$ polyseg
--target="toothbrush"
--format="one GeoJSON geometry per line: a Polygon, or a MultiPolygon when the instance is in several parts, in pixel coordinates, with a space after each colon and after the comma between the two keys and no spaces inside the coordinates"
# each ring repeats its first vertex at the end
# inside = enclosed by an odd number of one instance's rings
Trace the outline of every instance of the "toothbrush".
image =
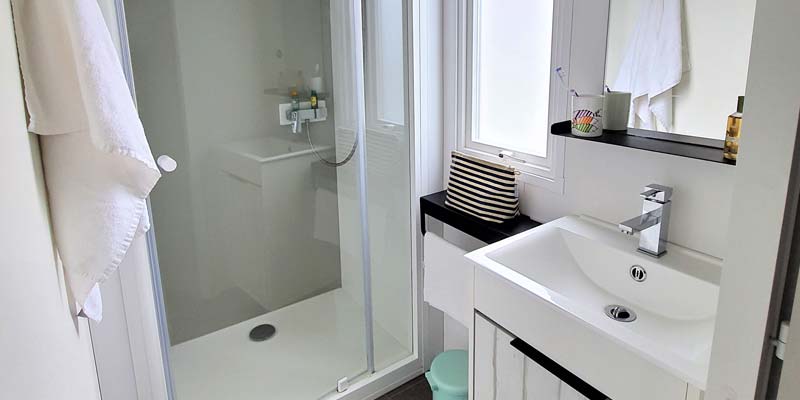
{"type": "Polygon", "coordinates": [[[577,91],[568,87],[563,69],[561,66],[555,68],[555,73],[559,79],[559,81],[563,87],[565,89],[569,90],[569,91],[571,95],[576,97],[580,97],[580,96],[577,91]]]}

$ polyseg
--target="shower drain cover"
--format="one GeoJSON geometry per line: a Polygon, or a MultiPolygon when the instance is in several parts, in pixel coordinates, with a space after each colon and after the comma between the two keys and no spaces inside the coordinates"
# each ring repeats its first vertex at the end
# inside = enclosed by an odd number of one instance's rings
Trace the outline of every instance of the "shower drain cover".
{"type": "Polygon", "coordinates": [[[264,341],[272,337],[276,333],[276,329],[273,325],[267,324],[263,324],[255,327],[250,331],[249,336],[252,341],[259,342],[264,341]]]}

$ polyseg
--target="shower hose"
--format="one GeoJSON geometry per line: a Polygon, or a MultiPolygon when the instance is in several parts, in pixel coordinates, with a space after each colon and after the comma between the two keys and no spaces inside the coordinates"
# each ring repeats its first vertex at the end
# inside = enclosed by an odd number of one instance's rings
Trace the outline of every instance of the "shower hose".
{"type": "Polygon", "coordinates": [[[311,124],[309,120],[305,120],[306,130],[309,145],[314,155],[325,165],[335,168],[342,166],[348,163],[353,157],[358,145],[358,136],[356,136],[353,145],[345,159],[341,161],[330,161],[324,158],[318,151],[314,145],[311,136],[311,132],[310,128],[311,124]]]}

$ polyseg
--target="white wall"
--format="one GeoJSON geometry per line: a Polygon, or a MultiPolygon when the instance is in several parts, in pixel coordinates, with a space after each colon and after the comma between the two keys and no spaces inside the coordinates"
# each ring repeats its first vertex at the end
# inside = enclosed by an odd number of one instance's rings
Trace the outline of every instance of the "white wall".
{"type": "MultiPolygon", "coordinates": [[[[570,214],[586,214],[613,223],[617,223],[635,216],[641,211],[641,199],[638,195],[646,184],[657,183],[675,187],[668,241],[719,257],[724,256],[731,196],[735,167],[727,165],[633,149],[568,139],[565,145],[564,186],[563,193],[529,184],[523,184],[520,197],[522,211],[536,221],[545,222],[570,214]]],[[[606,21],[596,18],[604,13],[609,3],[603,1],[575,0],[570,65],[569,84],[579,92],[599,92],[603,89],[606,21]]]]}
{"type": "Polygon", "coordinates": [[[100,398],[87,320],[74,317],[74,303],[67,294],[60,264],[56,260],[51,233],[37,139],[27,133],[18,61],[9,5],[8,1],[0,3],[0,142],[0,179],[3,183],[3,194],[0,198],[0,216],[3,222],[0,232],[0,251],[3,255],[2,265],[3,277],[0,281],[0,301],[5,305],[0,312],[0,399],[84,400],[100,398]]]}
{"type": "Polygon", "coordinates": [[[545,222],[570,214],[586,214],[615,224],[636,216],[641,212],[641,199],[638,195],[646,184],[656,183],[672,186],[674,190],[669,235],[670,242],[691,248],[721,258],[725,256],[729,247],[726,242],[729,213],[736,167],[674,156],[582,141],[568,140],[566,145],[564,194],[525,184],[521,197],[521,210],[535,220],[545,222]]]}
{"type": "MultiPolygon", "coordinates": [[[[682,0],[683,14],[684,45],[687,50],[691,68],[673,91],[674,101],[674,125],[672,132],[719,139],[724,139],[727,116],[736,110],[737,96],[744,95],[747,76],[753,20],[756,0],[729,0],[722,3],[716,0],[682,0]]],[[[613,88],[642,4],[641,0],[611,0],[606,69],[606,83],[613,88]]]]}
{"type": "Polygon", "coordinates": [[[757,379],[767,332],[767,318],[776,265],[780,260],[780,238],[787,196],[788,179],[797,138],[798,116],[800,109],[800,80],[795,72],[800,68],[800,52],[785,50],[797,46],[796,38],[800,37],[800,27],[795,21],[800,12],[800,3],[795,0],[760,0],[757,4],[747,86],[748,105],[745,111],[740,149],[732,200],[730,229],[726,238],[728,245],[723,270],[715,339],[712,351],[708,395],[708,400],[756,399],[757,379]]]}

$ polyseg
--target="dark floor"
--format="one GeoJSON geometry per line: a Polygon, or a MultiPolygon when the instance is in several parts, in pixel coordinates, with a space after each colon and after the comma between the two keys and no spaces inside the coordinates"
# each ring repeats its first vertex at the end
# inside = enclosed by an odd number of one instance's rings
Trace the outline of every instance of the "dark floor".
{"type": "Polygon", "coordinates": [[[415,378],[403,385],[381,397],[377,400],[432,400],[432,393],[429,385],[423,374],[419,377],[415,378]]]}

